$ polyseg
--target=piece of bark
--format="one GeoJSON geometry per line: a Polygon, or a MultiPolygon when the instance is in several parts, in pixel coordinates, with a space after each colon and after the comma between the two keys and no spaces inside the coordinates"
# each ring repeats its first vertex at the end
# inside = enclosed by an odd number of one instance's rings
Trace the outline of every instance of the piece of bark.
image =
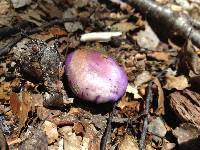
{"type": "Polygon", "coordinates": [[[200,127],[200,117],[199,119],[200,113],[200,94],[196,92],[186,89],[181,92],[179,92],[177,91],[171,94],[170,95],[169,99],[170,101],[170,105],[172,109],[180,120],[184,122],[189,122],[194,124],[200,127]]]}

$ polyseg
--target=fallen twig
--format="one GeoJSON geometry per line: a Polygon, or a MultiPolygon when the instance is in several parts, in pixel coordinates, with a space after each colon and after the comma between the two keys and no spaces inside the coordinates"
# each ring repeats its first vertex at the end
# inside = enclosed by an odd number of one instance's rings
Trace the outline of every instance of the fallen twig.
{"type": "Polygon", "coordinates": [[[166,71],[170,66],[175,64],[176,63],[176,59],[172,60],[172,62],[160,72],[156,75],[155,79],[153,79],[153,80],[150,81],[148,87],[147,95],[145,103],[145,107],[144,114],[146,114],[145,118],[144,119],[143,128],[140,141],[139,144],[139,146],[140,150],[145,150],[145,142],[147,131],[148,124],[149,112],[150,103],[152,99],[153,94],[152,91],[152,87],[154,80],[156,79],[160,79],[165,72],[166,74],[166,71]]]}
{"type": "MultiPolygon", "coordinates": [[[[11,42],[4,46],[5,47],[0,48],[0,56],[1,56],[9,52],[10,50],[14,45],[25,37],[33,34],[36,33],[43,31],[46,29],[55,25],[62,25],[66,22],[73,22],[78,21],[83,22],[87,22],[92,21],[87,19],[89,18],[83,18],[85,17],[80,18],[76,17],[75,18],[71,18],[57,19],[51,21],[41,26],[33,28],[34,29],[26,30],[22,31],[21,29],[25,28],[23,27],[28,27],[28,24],[26,23],[22,23],[15,25],[17,26],[12,27],[8,27],[0,28],[0,38],[2,38],[6,36],[10,36],[14,34],[15,34],[16,38],[11,42]]],[[[131,16],[129,15],[119,18],[105,17],[101,17],[98,19],[102,20],[105,20],[120,21],[124,19],[126,19],[131,16]]]]}
{"type": "Polygon", "coordinates": [[[173,12],[171,9],[164,6],[161,6],[155,2],[151,0],[127,0],[126,2],[130,3],[135,8],[148,19],[154,22],[164,30],[167,30],[167,32],[173,34],[177,34],[181,36],[186,39],[192,29],[191,35],[190,36],[193,43],[198,47],[200,47],[200,32],[195,28],[199,28],[200,24],[197,20],[195,20],[189,16],[188,16],[185,14],[179,12],[173,12]]]}
{"type": "Polygon", "coordinates": [[[148,91],[146,92],[148,92],[145,103],[145,109],[144,113],[146,114],[143,125],[143,128],[141,136],[139,143],[139,146],[140,150],[144,150],[145,148],[145,142],[147,130],[148,124],[149,112],[150,102],[152,99],[152,81],[151,81],[148,86],[148,91]]]}
{"type": "MultiPolygon", "coordinates": [[[[9,52],[10,50],[14,45],[25,37],[42,31],[49,27],[56,25],[63,24],[65,22],[71,22],[79,20],[79,18],[66,18],[64,19],[56,19],[49,22],[39,27],[34,28],[29,30],[26,30],[22,32],[21,30],[16,30],[15,34],[16,33],[18,34],[14,35],[16,36],[13,41],[9,43],[2,48],[0,50],[0,56],[1,56],[9,52]],[[21,33],[17,33],[19,32],[21,32],[21,33]]],[[[8,34],[8,36],[15,32],[13,32],[13,28],[11,27],[9,28],[5,27],[5,28],[1,29],[0,36],[1,34],[3,38],[3,35],[8,34]],[[5,29],[5,31],[3,30],[5,29]]],[[[18,24],[17,28],[20,28],[24,26],[24,24],[21,24],[21,26],[19,25],[18,24]]]]}
{"type": "Polygon", "coordinates": [[[117,103],[115,103],[113,107],[113,109],[109,116],[107,126],[104,134],[101,140],[100,146],[100,150],[106,150],[107,141],[110,136],[111,132],[111,127],[112,129],[111,125],[113,117],[114,116],[115,110],[117,103]]]}

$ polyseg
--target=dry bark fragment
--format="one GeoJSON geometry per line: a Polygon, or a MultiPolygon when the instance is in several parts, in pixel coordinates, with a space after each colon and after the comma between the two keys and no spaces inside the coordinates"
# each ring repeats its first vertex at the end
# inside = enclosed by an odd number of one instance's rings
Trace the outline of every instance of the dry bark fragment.
{"type": "Polygon", "coordinates": [[[199,115],[200,117],[200,94],[196,92],[187,89],[181,92],[175,92],[171,94],[170,95],[170,105],[172,109],[180,120],[184,122],[190,122],[198,126],[200,126],[200,120],[199,115]]]}

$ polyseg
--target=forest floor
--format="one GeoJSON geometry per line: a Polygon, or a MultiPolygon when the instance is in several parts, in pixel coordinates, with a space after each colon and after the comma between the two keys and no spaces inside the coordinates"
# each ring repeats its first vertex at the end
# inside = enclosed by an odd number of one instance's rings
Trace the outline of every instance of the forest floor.
{"type": "Polygon", "coordinates": [[[102,150],[106,149],[111,150],[117,149],[122,150],[170,150],[174,149],[187,150],[197,150],[200,146],[200,51],[200,22],[200,0],[123,0],[5,0],[0,0],[0,7],[0,135],[0,150],[23,150],[102,150]],[[64,67],[66,58],[69,53],[80,49],[93,49],[113,58],[124,68],[128,77],[128,85],[125,93],[116,104],[110,103],[96,104],[81,100],[70,89],[64,67]],[[94,33],[92,37],[88,35],[85,33],[94,33]]]}

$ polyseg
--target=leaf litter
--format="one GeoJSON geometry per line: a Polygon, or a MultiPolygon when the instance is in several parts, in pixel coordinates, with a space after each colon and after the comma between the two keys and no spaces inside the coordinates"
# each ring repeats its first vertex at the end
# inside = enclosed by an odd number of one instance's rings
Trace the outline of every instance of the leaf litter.
{"type": "MultiPolygon", "coordinates": [[[[150,21],[136,11],[133,5],[120,0],[102,1],[90,1],[86,0],[74,1],[48,1],[44,0],[36,1],[13,0],[9,2],[4,0],[0,4],[1,10],[0,27],[1,44],[12,43],[9,52],[1,56],[0,63],[0,116],[1,120],[0,127],[0,134],[1,148],[6,148],[8,143],[9,149],[62,149],[66,150],[75,149],[89,149],[96,150],[100,149],[101,142],[106,130],[112,105],[106,104],[98,105],[80,101],[69,89],[64,73],[63,67],[65,58],[70,52],[80,48],[85,49],[96,49],[114,58],[126,71],[129,83],[125,94],[118,102],[111,125],[111,134],[107,141],[107,149],[141,149],[141,141],[145,119],[148,115],[148,129],[145,137],[146,149],[172,149],[176,147],[186,147],[195,148],[198,143],[199,128],[200,124],[199,117],[199,103],[200,97],[198,88],[200,84],[199,79],[200,62],[198,45],[192,44],[190,36],[185,40],[175,34],[173,38],[165,35],[166,40],[155,30],[150,21]],[[80,37],[92,33],[121,33],[120,36],[108,37],[104,34],[104,42],[98,41],[100,35],[94,34],[93,40],[83,42],[80,37]],[[149,82],[153,82],[149,113],[144,115],[149,82]],[[182,135],[192,138],[181,140],[182,135]],[[15,42],[14,38],[22,36],[19,41],[15,42]],[[26,21],[24,28],[19,25],[26,21]],[[17,30],[11,30],[15,26],[17,30]]],[[[185,0],[184,2],[159,0],[159,4],[163,3],[177,12],[186,13],[194,17],[196,12],[191,11],[192,6],[199,11],[200,7],[198,2],[185,0]]],[[[159,30],[167,30],[160,25],[159,30]]]]}

